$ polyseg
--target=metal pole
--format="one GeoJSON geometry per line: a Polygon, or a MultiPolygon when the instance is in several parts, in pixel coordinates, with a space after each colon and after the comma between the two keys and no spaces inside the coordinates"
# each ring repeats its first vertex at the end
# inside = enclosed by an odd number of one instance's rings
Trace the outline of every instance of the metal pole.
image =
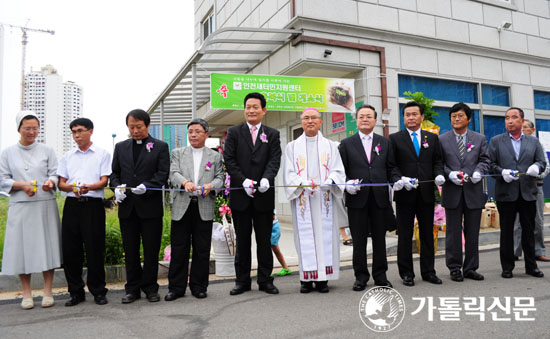
{"type": "Polygon", "coordinates": [[[164,99],[160,104],[160,138],[163,142],[164,140],[164,99]]]}
{"type": "Polygon", "coordinates": [[[23,110],[24,108],[24,99],[25,79],[25,73],[26,51],[26,46],[28,41],[27,38],[27,33],[25,29],[22,29],[23,34],[22,35],[22,58],[21,79],[21,94],[20,109],[23,110]]]}
{"type": "Polygon", "coordinates": [[[194,62],[192,65],[192,119],[195,119],[196,117],[196,85],[197,87],[196,80],[196,65],[194,62]]]}

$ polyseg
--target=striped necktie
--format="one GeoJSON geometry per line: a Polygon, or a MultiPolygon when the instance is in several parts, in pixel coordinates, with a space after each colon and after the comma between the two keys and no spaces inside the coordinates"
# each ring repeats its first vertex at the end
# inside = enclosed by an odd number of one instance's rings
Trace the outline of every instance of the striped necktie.
{"type": "Polygon", "coordinates": [[[459,135],[458,140],[458,145],[459,155],[461,159],[464,159],[465,151],[465,149],[463,135],[459,135]]]}

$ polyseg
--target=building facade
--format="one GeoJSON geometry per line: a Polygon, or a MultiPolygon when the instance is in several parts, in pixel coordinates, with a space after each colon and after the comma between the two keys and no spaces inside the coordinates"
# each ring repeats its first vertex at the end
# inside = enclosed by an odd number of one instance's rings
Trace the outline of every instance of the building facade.
{"type": "Polygon", "coordinates": [[[54,148],[58,159],[67,151],[76,146],[73,140],[69,129],[69,125],[72,120],[82,116],[83,101],[82,100],[82,88],[74,82],[67,82],[63,83],[62,78],[52,65],[43,66],[40,71],[32,71],[25,76],[24,102],[24,109],[33,111],[38,115],[40,122],[40,133],[37,140],[54,148]]]}
{"type": "MultiPolygon", "coordinates": [[[[448,110],[455,102],[463,101],[476,111],[470,128],[485,134],[489,138],[504,131],[504,111],[511,106],[523,107],[527,118],[536,122],[537,130],[550,131],[550,1],[544,0],[262,0],[195,0],[195,47],[199,54],[206,53],[204,47],[218,36],[231,35],[232,28],[291,29],[296,32],[259,60],[242,71],[227,71],[237,73],[343,78],[354,78],[356,103],[368,103],[377,108],[379,123],[374,132],[387,135],[403,128],[400,106],[407,102],[405,92],[423,92],[425,96],[435,99],[436,122],[443,132],[450,129],[448,110]]],[[[213,110],[207,101],[195,100],[195,115],[209,121],[220,135],[230,126],[244,121],[243,111],[213,110]]],[[[282,146],[294,139],[300,132],[299,112],[271,112],[265,116],[265,123],[280,130],[282,146]]],[[[324,113],[323,134],[337,141],[347,136],[347,132],[334,132],[330,113],[324,113]]],[[[158,116],[160,103],[168,105],[178,87],[168,88],[151,107],[152,117],[158,116]]],[[[238,41],[234,39],[233,47],[225,50],[245,48],[257,33],[252,33],[238,41]]],[[[290,211],[281,189],[278,193],[278,212],[288,215],[290,211]]],[[[191,62],[201,63],[196,57],[191,62]]],[[[186,78],[182,76],[181,87],[186,78]]],[[[279,175],[278,183],[283,184],[279,175]]]]}

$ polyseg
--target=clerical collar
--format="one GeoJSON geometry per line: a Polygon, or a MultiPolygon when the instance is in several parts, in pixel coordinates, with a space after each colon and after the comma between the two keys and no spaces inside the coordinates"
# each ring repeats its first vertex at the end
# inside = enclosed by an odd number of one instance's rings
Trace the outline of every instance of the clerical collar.
{"type": "Polygon", "coordinates": [[[204,148],[204,146],[200,148],[196,148],[192,146],[191,147],[193,152],[198,152],[203,150],[204,148]]]}
{"type": "Polygon", "coordinates": [[[313,141],[317,140],[318,134],[314,136],[309,136],[305,135],[307,141],[313,141]]]}
{"type": "Polygon", "coordinates": [[[142,144],[143,140],[135,140],[136,144],[142,144]]]}

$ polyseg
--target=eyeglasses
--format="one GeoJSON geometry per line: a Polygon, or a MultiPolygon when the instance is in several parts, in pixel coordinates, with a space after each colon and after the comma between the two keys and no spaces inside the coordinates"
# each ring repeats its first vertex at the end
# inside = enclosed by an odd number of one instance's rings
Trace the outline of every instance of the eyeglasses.
{"type": "Polygon", "coordinates": [[[80,129],[76,130],[71,130],[72,134],[74,135],[78,135],[83,133],[89,131],[89,129],[80,129]]]}
{"type": "Polygon", "coordinates": [[[465,114],[459,113],[461,114],[452,114],[451,113],[450,118],[454,120],[455,119],[463,119],[467,117],[467,115],[465,114]]]}
{"type": "Polygon", "coordinates": [[[301,120],[308,121],[313,121],[318,120],[321,118],[317,116],[304,116],[306,117],[302,117],[301,120]]]}
{"type": "Polygon", "coordinates": [[[23,131],[28,132],[36,132],[40,129],[39,128],[33,127],[24,127],[26,128],[21,128],[23,131]]]}

